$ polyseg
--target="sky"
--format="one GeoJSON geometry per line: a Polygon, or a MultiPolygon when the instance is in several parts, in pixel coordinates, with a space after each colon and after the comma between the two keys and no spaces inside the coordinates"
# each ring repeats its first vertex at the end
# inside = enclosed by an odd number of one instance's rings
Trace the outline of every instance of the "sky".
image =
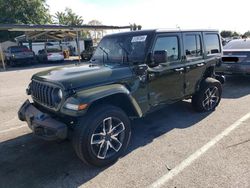
{"type": "Polygon", "coordinates": [[[66,7],[70,8],[84,19],[85,24],[94,19],[101,21],[105,25],[119,25],[117,26],[128,25],[134,23],[141,25],[143,29],[166,28],[175,28],[179,27],[182,29],[210,29],[231,30],[243,33],[250,30],[250,24],[249,20],[250,16],[250,0],[239,0],[232,2],[225,0],[69,0],[65,1],[57,0],[47,0],[47,4],[49,5],[51,14],[53,14],[58,11],[64,11],[66,7]]]}

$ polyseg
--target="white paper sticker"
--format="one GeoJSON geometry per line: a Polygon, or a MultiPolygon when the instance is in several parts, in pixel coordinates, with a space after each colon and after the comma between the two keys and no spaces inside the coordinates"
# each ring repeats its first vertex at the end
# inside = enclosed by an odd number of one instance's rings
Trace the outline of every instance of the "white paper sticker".
{"type": "Polygon", "coordinates": [[[131,41],[132,43],[135,42],[144,42],[146,40],[147,36],[148,35],[142,35],[140,36],[134,36],[131,41]]]}

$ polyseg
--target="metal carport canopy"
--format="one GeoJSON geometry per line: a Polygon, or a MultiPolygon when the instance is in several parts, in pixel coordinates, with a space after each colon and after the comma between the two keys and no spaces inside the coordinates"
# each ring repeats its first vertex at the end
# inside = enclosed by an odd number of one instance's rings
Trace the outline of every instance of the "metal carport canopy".
{"type": "MultiPolygon", "coordinates": [[[[72,32],[76,32],[77,40],[79,42],[78,39],[78,32],[86,30],[102,30],[129,29],[132,27],[128,26],[118,26],[98,25],[83,25],[75,26],[57,25],[47,24],[47,25],[27,24],[0,24],[0,30],[15,31],[22,31],[28,33],[34,32],[35,35],[36,33],[35,32],[44,32],[44,34],[45,34],[50,31],[72,32]]],[[[2,59],[3,66],[5,70],[5,65],[3,57],[3,52],[0,43],[0,51],[2,59]]],[[[80,60],[79,43],[76,45],[78,46],[78,50],[79,62],[80,60]]]]}
{"type": "Polygon", "coordinates": [[[74,26],[56,25],[44,25],[26,24],[0,24],[0,30],[17,31],[80,31],[92,29],[93,30],[104,30],[123,29],[130,29],[130,26],[116,26],[98,25],[86,25],[74,26]]]}

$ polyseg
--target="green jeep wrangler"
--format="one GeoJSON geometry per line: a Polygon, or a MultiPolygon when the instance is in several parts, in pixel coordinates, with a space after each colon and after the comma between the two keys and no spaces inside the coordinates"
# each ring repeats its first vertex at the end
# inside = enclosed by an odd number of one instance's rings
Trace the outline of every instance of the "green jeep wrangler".
{"type": "Polygon", "coordinates": [[[222,90],[221,86],[222,78],[214,74],[214,68],[220,61],[222,48],[220,36],[216,30],[190,30],[186,31],[174,30],[144,30],[107,35],[103,38],[89,62],[57,68],[37,73],[32,78],[26,92],[32,97],[33,103],[28,100],[23,104],[18,113],[19,119],[26,122],[35,135],[47,140],[71,138],[75,150],[80,159],[88,164],[101,167],[112,164],[123,154],[128,146],[131,135],[130,121],[135,118],[140,118],[161,107],[185,99],[192,99],[192,104],[195,110],[202,112],[213,111],[220,102],[222,90]]]}

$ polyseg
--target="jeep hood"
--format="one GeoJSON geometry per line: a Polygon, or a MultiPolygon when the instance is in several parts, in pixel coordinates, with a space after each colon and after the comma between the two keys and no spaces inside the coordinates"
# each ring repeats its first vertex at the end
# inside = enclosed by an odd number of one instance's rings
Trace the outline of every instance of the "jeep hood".
{"type": "Polygon", "coordinates": [[[113,66],[101,65],[81,64],[79,65],[74,65],[61,67],[48,70],[40,72],[34,75],[32,79],[60,84],[66,89],[64,90],[72,89],[87,88],[95,86],[113,83],[128,79],[132,77],[132,72],[128,66],[117,65],[113,66]]]}

